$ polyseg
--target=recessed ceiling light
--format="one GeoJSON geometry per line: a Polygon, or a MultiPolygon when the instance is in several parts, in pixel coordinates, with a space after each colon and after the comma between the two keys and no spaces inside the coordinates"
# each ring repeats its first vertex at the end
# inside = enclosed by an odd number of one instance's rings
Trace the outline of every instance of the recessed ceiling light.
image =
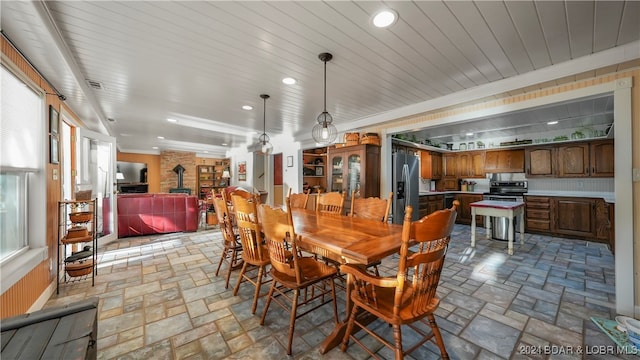
{"type": "Polygon", "coordinates": [[[220,144],[223,146],[227,146],[229,144],[225,143],[220,144]]]}
{"type": "Polygon", "coordinates": [[[154,146],[151,148],[156,150],[159,148],[156,146],[154,146]]]}
{"type": "Polygon", "coordinates": [[[398,17],[397,13],[393,10],[389,9],[384,9],[375,14],[372,21],[375,27],[382,28],[388,27],[392,25],[396,22],[398,17]]]}
{"type": "Polygon", "coordinates": [[[158,139],[165,139],[165,137],[161,136],[157,136],[158,139]]]}
{"type": "Polygon", "coordinates": [[[558,124],[558,121],[550,121],[546,123],[549,125],[553,125],[558,124]]]}
{"type": "Polygon", "coordinates": [[[290,77],[285,77],[287,78],[283,78],[282,81],[284,84],[291,85],[296,84],[296,80],[295,79],[290,77]]]}
{"type": "Polygon", "coordinates": [[[252,110],[253,108],[252,106],[248,105],[243,105],[242,108],[244,110],[252,110]]]}
{"type": "Polygon", "coordinates": [[[170,118],[167,119],[168,122],[177,123],[178,121],[178,120],[170,118]]]}
{"type": "Polygon", "coordinates": [[[205,150],[205,151],[202,152],[207,153],[209,152],[205,150]]]}
{"type": "Polygon", "coordinates": [[[475,134],[473,132],[470,132],[466,133],[466,136],[472,136],[475,134]]]}

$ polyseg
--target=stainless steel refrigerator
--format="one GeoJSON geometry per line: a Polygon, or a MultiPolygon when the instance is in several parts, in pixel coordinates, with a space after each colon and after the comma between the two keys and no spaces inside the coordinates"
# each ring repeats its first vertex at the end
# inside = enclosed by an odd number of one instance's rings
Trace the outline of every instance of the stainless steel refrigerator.
{"type": "Polygon", "coordinates": [[[392,155],[393,176],[392,180],[394,193],[393,202],[393,223],[402,224],[404,218],[406,205],[411,205],[413,208],[412,220],[418,220],[419,216],[419,211],[418,207],[419,201],[419,160],[416,155],[396,153],[392,155]]]}

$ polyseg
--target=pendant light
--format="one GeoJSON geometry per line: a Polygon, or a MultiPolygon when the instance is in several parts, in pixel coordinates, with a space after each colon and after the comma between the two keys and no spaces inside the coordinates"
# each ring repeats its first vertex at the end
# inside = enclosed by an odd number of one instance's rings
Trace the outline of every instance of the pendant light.
{"type": "Polygon", "coordinates": [[[312,130],[312,136],[315,141],[320,144],[327,145],[333,143],[337,136],[337,128],[332,124],[333,120],[332,116],[326,111],[326,63],[332,59],[332,54],[328,53],[322,53],[317,57],[324,62],[324,110],[317,118],[317,123],[312,130]]]}
{"type": "Polygon", "coordinates": [[[266,155],[270,154],[273,150],[273,146],[270,142],[270,137],[266,133],[266,101],[270,96],[266,94],[261,94],[260,96],[263,100],[263,133],[259,136],[259,141],[261,148],[262,153],[266,154],[266,155]]]}

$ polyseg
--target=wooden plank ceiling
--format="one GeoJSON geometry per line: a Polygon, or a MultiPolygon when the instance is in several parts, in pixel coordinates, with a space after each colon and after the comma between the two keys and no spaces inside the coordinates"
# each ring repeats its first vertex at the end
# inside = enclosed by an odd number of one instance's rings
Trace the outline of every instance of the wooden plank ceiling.
{"type": "Polygon", "coordinates": [[[258,94],[272,95],[266,104],[266,130],[276,142],[280,133],[302,141],[310,139],[310,130],[323,106],[323,65],[317,54],[330,51],[335,58],[327,64],[327,110],[332,114],[340,131],[349,130],[350,123],[384,122],[394,118],[394,111],[622,46],[637,43],[640,37],[640,1],[482,1],[472,2],[410,1],[392,2],[370,1],[227,1],[223,2],[147,1],[139,2],[91,1],[2,2],[2,31],[67,99],[67,103],[94,130],[117,136],[120,151],[151,152],[171,149],[222,154],[229,148],[254,142],[262,131],[263,103],[258,94]],[[374,28],[370,21],[374,12],[387,6],[399,13],[399,21],[387,30],[374,28]],[[295,77],[296,85],[283,85],[283,77],[295,77]],[[242,105],[253,105],[253,111],[242,110],[242,105]],[[178,123],[168,123],[167,118],[178,119],[178,123]]]}

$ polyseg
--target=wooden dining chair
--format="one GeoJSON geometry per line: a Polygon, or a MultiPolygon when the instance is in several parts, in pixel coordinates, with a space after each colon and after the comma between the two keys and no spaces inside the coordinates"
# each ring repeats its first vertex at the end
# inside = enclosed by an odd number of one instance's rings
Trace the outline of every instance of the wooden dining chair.
{"type": "Polygon", "coordinates": [[[345,201],[345,192],[340,193],[338,192],[329,192],[327,193],[319,193],[316,200],[316,212],[325,213],[338,214],[342,215],[345,201]]]}
{"type": "Polygon", "coordinates": [[[337,273],[337,269],[318,261],[312,257],[299,257],[297,244],[298,239],[294,229],[291,214],[291,201],[287,199],[287,212],[263,204],[258,206],[258,213],[261,220],[271,261],[271,267],[270,274],[273,280],[269,292],[260,324],[263,325],[272,301],[284,309],[290,311],[287,354],[291,356],[293,337],[296,319],[328,303],[333,301],[334,322],[338,324],[338,317],[334,279],[337,273]]]}
{"type": "Polygon", "coordinates": [[[215,275],[218,276],[221,267],[224,261],[228,264],[225,287],[225,289],[229,287],[229,282],[232,270],[239,268],[244,264],[241,256],[242,250],[242,246],[239,240],[239,237],[234,228],[225,199],[222,196],[213,198],[213,203],[223,240],[223,248],[220,260],[217,267],[215,275]]]}
{"type": "Polygon", "coordinates": [[[360,267],[348,264],[341,266],[341,271],[352,277],[353,287],[349,295],[353,303],[341,349],[345,352],[350,339],[362,347],[366,352],[375,357],[374,353],[363,344],[369,341],[353,334],[354,324],[394,351],[396,360],[402,358],[433,338],[441,353],[443,359],[449,358],[439,329],[435,320],[434,313],[440,304],[436,292],[451,234],[455,221],[459,204],[456,200],[451,208],[437,211],[415,222],[411,222],[412,206],[407,206],[404,219],[398,269],[396,277],[379,277],[368,273],[360,267]],[[393,326],[393,343],[378,334],[355,318],[359,310],[367,312],[393,326]],[[404,324],[422,336],[418,342],[405,351],[402,342],[402,328],[404,324]],[[428,325],[432,331],[426,333],[424,325],[428,325]],[[424,324],[415,324],[418,320],[424,324]]]}
{"type": "Polygon", "coordinates": [[[242,257],[244,262],[237,282],[232,295],[236,296],[242,282],[249,282],[255,286],[254,299],[252,305],[251,313],[255,314],[258,299],[260,296],[260,291],[262,284],[268,282],[265,277],[266,266],[270,264],[270,260],[267,248],[263,245],[262,230],[258,221],[257,208],[257,201],[247,199],[232,192],[231,198],[234,208],[235,218],[242,247],[242,257]],[[257,269],[257,275],[253,276],[253,274],[257,269]]]}
{"type": "MultiPolygon", "coordinates": [[[[376,221],[380,221],[384,223],[388,222],[388,219],[393,196],[393,192],[390,192],[386,199],[382,199],[378,197],[358,198],[354,189],[351,196],[351,203],[349,216],[367,219],[376,221]]],[[[369,265],[369,268],[373,267],[376,276],[379,276],[378,264],[380,266],[381,260],[369,265]]]]}
{"type": "Polygon", "coordinates": [[[291,208],[297,208],[306,209],[308,202],[309,199],[310,189],[305,192],[301,193],[292,193],[292,188],[289,188],[289,192],[288,196],[289,200],[290,198],[291,208]]]}
{"type": "Polygon", "coordinates": [[[393,196],[393,192],[390,192],[387,198],[383,199],[376,197],[360,198],[356,197],[356,190],[352,190],[351,203],[349,216],[362,218],[380,221],[384,223],[388,221],[389,214],[393,196]]]}

